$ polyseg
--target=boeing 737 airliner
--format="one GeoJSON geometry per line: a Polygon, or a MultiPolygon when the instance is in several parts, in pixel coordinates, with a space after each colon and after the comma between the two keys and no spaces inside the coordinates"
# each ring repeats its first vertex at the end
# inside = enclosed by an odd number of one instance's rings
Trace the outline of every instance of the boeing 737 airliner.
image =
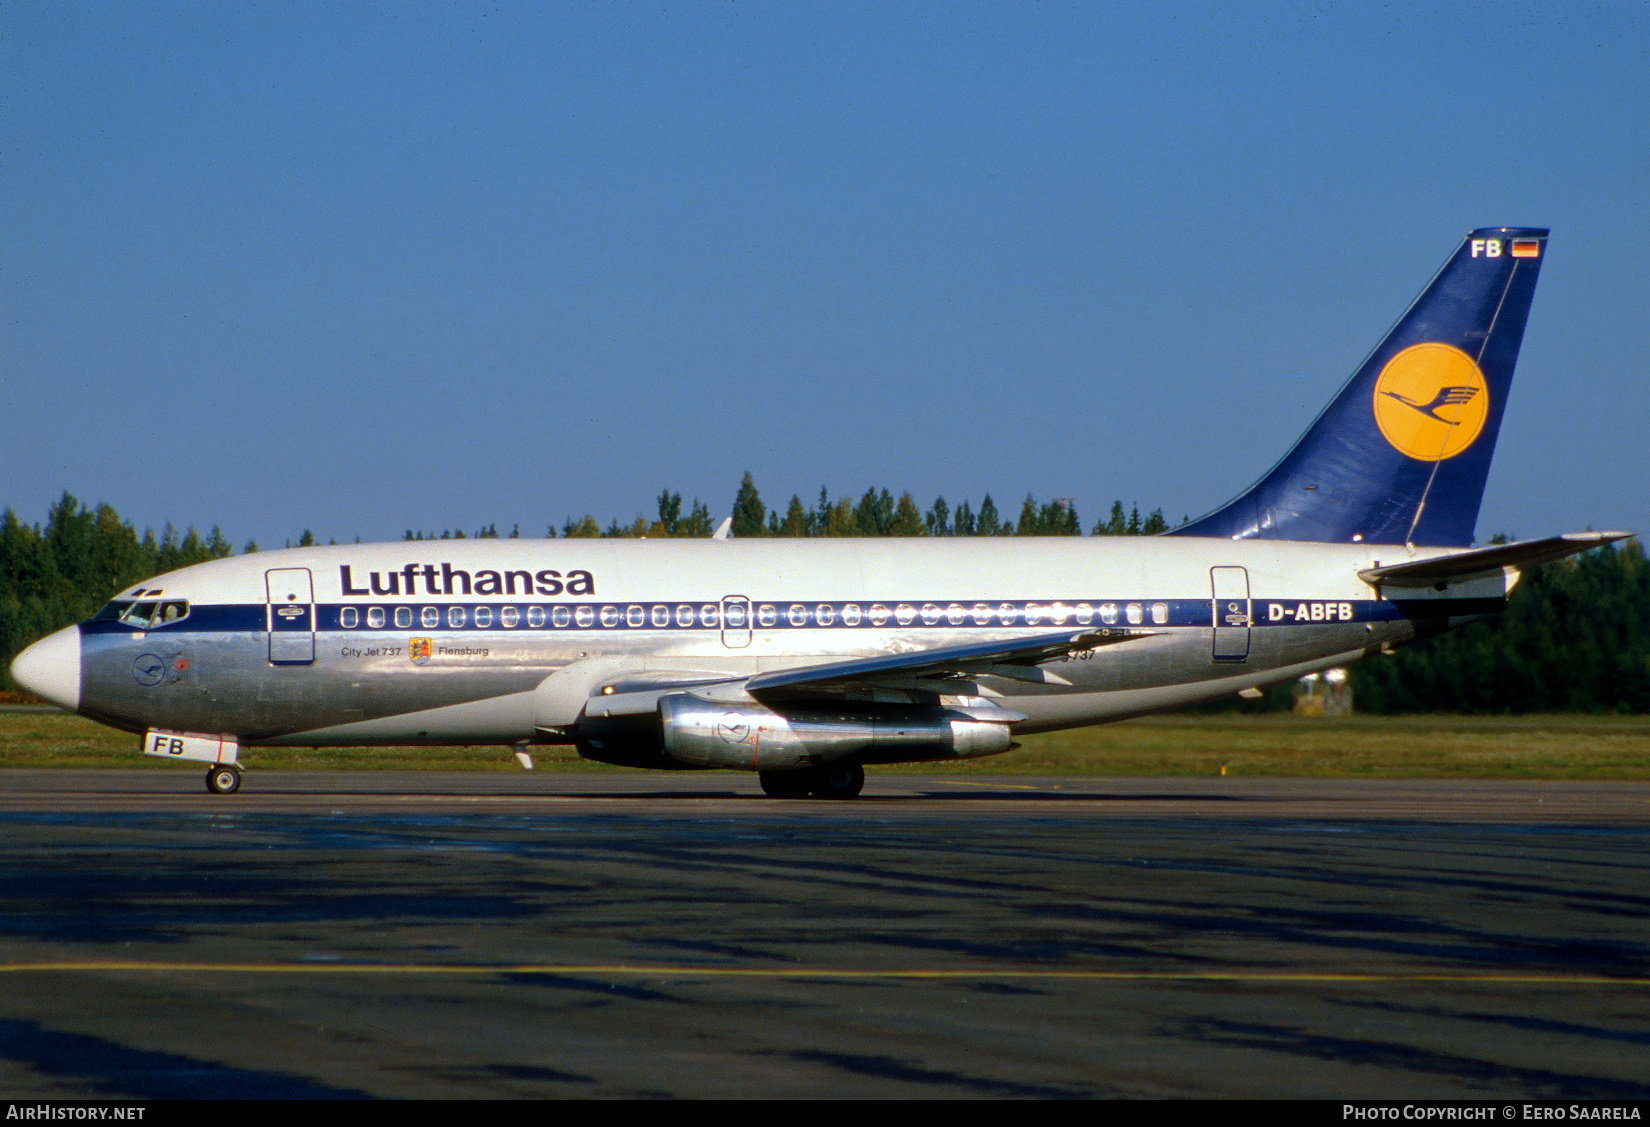
{"type": "Polygon", "coordinates": [[[1474,230],[1289,453],[1253,487],[1211,514],[1161,537],[739,540],[472,540],[303,548],[217,560],[156,577],[120,594],[92,619],[35,642],[11,666],[17,684],[83,716],[142,735],[146,755],[209,763],[208,789],[228,793],[240,787],[239,751],[246,746],[503,745],[570,744],[590,759],[646,768],[754,770],[772,797],[853,797],[862,789],[865,765],[960,758],[1008,752],[1017,734],[1100,723],[1205,701],[1354,661],[1500,612],[1522,569],[1623,538],[1625,533],[1583,533],[1474,550],[1473,531],[1546,243],[1546,229],[1474,230]]]}

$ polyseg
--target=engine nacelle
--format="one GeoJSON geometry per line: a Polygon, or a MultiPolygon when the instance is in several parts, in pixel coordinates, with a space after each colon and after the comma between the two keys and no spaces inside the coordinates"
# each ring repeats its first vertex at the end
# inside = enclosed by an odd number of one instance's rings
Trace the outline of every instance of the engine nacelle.
{"type": "Polygon", "coordinates": [[[658,706],[664,751],[673,759],[698,766],[755,770],[782,770],[824,764],[853,754],[860,762],[900,762],[977,757],[1005,752],[1013,746],[1008,724],[971,718],[966,713],[944,707],[890,706],[831,707],[812,704],[789,707],[782,713],[754,703],[718,703],[684,692],[661,697],[658,706]]]}

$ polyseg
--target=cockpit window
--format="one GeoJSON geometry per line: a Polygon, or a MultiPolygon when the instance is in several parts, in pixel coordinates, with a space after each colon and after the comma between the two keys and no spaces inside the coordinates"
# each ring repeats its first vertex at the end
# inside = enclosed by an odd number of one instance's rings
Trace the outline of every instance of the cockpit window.
{"type": "Polygon", "coordinates": [[[121,618],[122,623],[134,626],[147,627],[153,617],[158,604],[154,602],[144,601],[133,604],[121,618]]]}
{"type": "Polygon", "coordinates": [[[118,621],[124,624],[144,629],[163,626],[180,621],[189,615],[189,605],[188,600],[146,601],[116,600],[110,602],[95,615],[93,621],[118,621]]]}

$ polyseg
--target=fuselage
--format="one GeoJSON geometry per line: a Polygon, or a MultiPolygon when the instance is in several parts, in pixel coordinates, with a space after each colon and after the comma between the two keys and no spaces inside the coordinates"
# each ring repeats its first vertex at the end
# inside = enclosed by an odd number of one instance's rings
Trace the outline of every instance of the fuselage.
{"type": "Polygon", "coordinates": [[[1162,537],[752,540],[448,540],[290,549],[213,561],[157,577],[120,594],[97,618],[79,626],[78,712],[121,729],[224,733],[250,745],[516,744],[567,739],[569,715],[548,715],[540,686],[555,672],[581,662],[620,673],[731,676],[1087,627],[1131,626],[1151,636],[1067,655],[1048,664],[1044,682],[983,676],[978,689],[1024,717],[1013,730],[1027,732],[1097,723],[1208,700],[1348,661],[1500,611],[1509,584],[1503,579],[1387,597],[1357,577],[1360,569],[1405,559],[1404,547],[1162,537]]]}

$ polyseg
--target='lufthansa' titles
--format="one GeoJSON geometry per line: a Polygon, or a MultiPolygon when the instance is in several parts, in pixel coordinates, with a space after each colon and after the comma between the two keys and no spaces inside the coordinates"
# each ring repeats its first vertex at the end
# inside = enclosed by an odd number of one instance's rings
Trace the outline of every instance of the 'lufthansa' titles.
{"type": "Polygon", "coordinates": [[[341,588],[344,596],[439,595],[595,595],[593,574],[585,570],[560,571],[548,569],[531,572],[527,570],[478,570],[473,572],[444,564],[408,564],[398,571],[368,572],[358,587],[351,564],[340,565],[341,588]]]}

